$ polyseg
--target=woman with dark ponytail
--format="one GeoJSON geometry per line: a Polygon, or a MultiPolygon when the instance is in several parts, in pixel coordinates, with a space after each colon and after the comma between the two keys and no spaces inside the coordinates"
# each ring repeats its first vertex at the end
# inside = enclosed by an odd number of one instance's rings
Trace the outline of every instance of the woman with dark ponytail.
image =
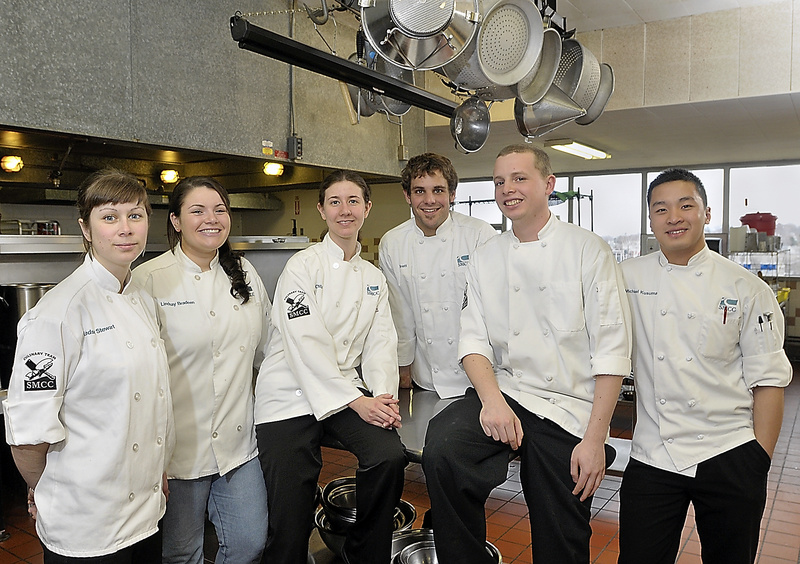
{"type": "Polygon", "coordinates": [[[135,269],[133,279],[155,298],[157,316],[169,358],[171,388],[176,425],[176,448],[168,469],[170,496],[163,522],[163,563],[202,564],[205,512],[215,526],[219,543],[217,564],[259,563],[266,538],[267,525],[266,492],[257,454],[253,415],[253,368],[260,365],[267,336],[269,301],[264,285],[252,265],[229,246],[230,204],[228,193],[216,180],[208,177],[188,177],[177,184],[170,198],[168,236],[171,250],[135,269]]]}

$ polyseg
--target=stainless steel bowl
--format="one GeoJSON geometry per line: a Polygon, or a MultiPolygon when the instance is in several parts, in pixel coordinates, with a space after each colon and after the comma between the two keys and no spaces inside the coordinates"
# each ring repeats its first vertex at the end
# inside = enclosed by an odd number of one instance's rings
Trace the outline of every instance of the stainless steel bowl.
{"type": "MultiPolygon", "coordinates": [[[[399,556],[404,549],[423,543],[429,543],[433,547],[434,540],[433,531],[430,529],[406,529],[408,530],[396,531],[393,534],[392,547],[392,564],[400,564],[399,556]]],[[[487,541],[486,546],[487,551],[491,554],[493,561],[497,564],[503,564],[502,556],[499,550],[491,543],[487,541]]],[[[428,562],[436,562],[435,550],[432,557],[429,552],[428,556],[435,559],[428,562]]],[[[424,555],[419,553],[418,558],[424,555]]]]}
{"type": "MultiPolygon", "coordinates": [[[[341,549],[344,544],[347,528],[353,523],[347,523],[342,527],[342,521],[335,522],[326,512],[324,505],[316,511],[314,519],[316,526],[325,545],[337,556],[341,556],[341,549]]],[[[395,512],[394,523],[395,534],[411,529],[412,528],[417,516],[416,508],[409,502],[405,500],[400,500],[395,512]]]]}
{"type": "Polygon", "coordinates": [[[433,540],[427,540],[414,543],[404,548],[395,559],[398,564],[438,564],[438,561],[433,540]]]}

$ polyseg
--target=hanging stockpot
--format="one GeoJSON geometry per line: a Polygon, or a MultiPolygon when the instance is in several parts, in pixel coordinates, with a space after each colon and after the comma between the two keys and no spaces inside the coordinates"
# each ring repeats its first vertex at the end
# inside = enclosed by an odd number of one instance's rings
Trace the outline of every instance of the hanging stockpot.
{"type": "Polygon", "coordinates": [[[485,102],[476,97],[471,97],[457,107],[450,121],[450,130],[455,142],[455,148],[464,153],[476,152],[482,148],[488,138],[490,123],[490,117],[489,108],[485,102]]]}

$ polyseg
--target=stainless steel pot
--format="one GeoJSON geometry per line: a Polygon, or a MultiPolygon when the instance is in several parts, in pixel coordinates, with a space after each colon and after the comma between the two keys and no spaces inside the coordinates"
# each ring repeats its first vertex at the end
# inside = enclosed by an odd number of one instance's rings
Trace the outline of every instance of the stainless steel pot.
{"type": "Polygon", "coordinates": [[[3,388],[7,388],[11,374],[16,343],[16,331],[18,322],[23,315],[36,304],[47,291],[52,288],[55,284],[13,284],[0,286],[0,384],[3,388]]]}
{"type": "Polygon", "coordinates": [[[471,97],[457,107],[450,121],[450,130],[457,149],[465,154],[480,150],[488,139],[490,123],[490,116],[489,109],[485,102],[475,97],[471,97]]]}

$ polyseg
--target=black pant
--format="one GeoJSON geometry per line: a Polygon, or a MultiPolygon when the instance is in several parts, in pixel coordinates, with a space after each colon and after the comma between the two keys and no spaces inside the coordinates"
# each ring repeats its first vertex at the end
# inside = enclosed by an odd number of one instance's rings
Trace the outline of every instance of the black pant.
{"type": "Polygon", "coordinates": [[[44,564],[153,564],[161,562],[162,536],[160,531],[128,547],[108,555],[84,558],[63,556],[52,552],[43,545],[43,560],[44,564]]]}
{"type": "Polygon", "coordinates": [[[770,462],[769,456],[757,442],[753,440],[699,464],[694,478],[655,468],[632,459],[625,470],[620,493],[620,551],[619,564],[638,564],[645,562],[656,564],[674,564],[678,552],[681,534],[690,501],[694,506],[702,559],[705,564],[751,564],[755,560],[759,537],[760,524],[766,501],[766,485],[770,462]]]}
{"type": "Polygon", "coordinates": [[[356,521],[348,531],[344,549],[352,564],[389,564],[391,553],[391,541],[395,508],[400,500],[404,483],[404,469],[407,463],[401,441],[396,431],[383,429],[365,422],[352,410],[348,408],[319,422],[312,416],[303,416],[282,421],[256,425],[259,456],[268,492],[269,522],[268,536],[262,562],[266,564],[306,564],[317,483],[322,465],[320,443],[323,433],[336,439],[358,458],[359,465],[356,475],[356,492],[357,514],[356,521]]]}
{"type": "MultiPolygon", "coordinates": [[[[494,440],[483,432],[479,420],[482,404],[474,389],[469,387],[464,398],[451,404],[430,422],[423,452],[423,466],[431,502],[431,514],[439,562],[443,564],[491,564],[492,560],[485,549],[486,534],[485,503],[492,490],[506,480],[510,450],[509,445],[494,440]]],[[[507,402],[522,423],[524,437],[519,453],[521,458],[520,478],[529,513],[531,527],[533,562],[547,564],[588,563],[590,555],[589,542],[591,531],[589,523],[592,497],[583,502],[571,492],[576,487],[570,472],[570,461],[573,449],[581,440],[549,420],[538,417],[505,395],[507,402]]],[[[607,446],[607,464],[613,461],[614,450],[607,446]]]]}

